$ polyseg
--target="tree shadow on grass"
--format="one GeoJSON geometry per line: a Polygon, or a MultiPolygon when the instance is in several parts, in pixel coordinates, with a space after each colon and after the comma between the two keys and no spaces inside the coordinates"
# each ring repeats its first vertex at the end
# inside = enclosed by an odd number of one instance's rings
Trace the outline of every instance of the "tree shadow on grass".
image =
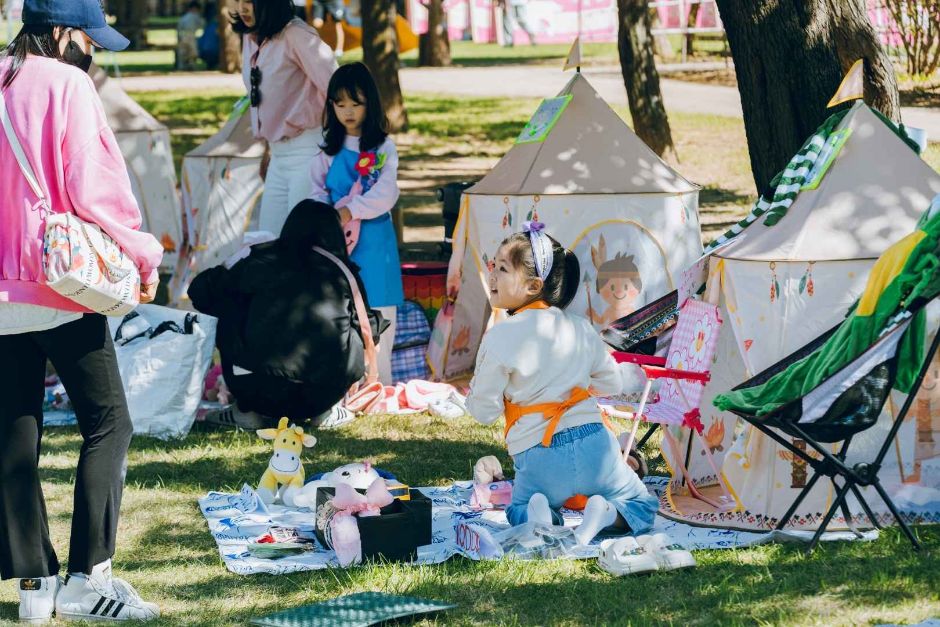
{"type": "MultiPolygon", "coordinates": [[[[305,453],[304,465],[308,476],[360,460],[371,459],[379,467],[395,474],[401,481],[414,486],[438,484],[456,479],[470,479],[472,464],[480,457],[486,455],[497,455],[509,463],[504,448],[497,443],[487,444],[475,441],[449,440],[438,442],[423,440],[392,440],[380,438],[360,438],[334,432],[317,433],[318,444],[312,451],[305,453]]],[[[258,481],[272,453],[266,448],[242,452],[232,451],[210,454],[181,463],[174,461],[155,461],[131,462],[127,475],[127,483],[145,486],[158,485],[170,490],[198,491],[217,490],[227,487],[236,489],[246,482],[253,484],[258,481]]],[[[68,481],[74,472],[53,470],[47,476],[49,481],[68,481]]]]}
{"type": "MultiPolygon", "coordinates": [[[[362,418],[350,429],[315,431],[319,443],[304,454],[307,475],[330,470],[340,465],[366,459],[373,460],[376,465],[395,474],[404,482],[414,486],[446,483],[455,479],[470,479],[472,464],[483,455],[497,455],[508,469],[510,461],[504,446],[495,439],[482,435],[486,429],[477,425],[459,425],[465,432],[462,437],[454,437],[449,425],[426,417],[427,424],[404,420],[383,420],[375,429],[375,434],[363,434],[362,430],[370,430],[369,418],[362,418]],[[396,434],[378,436],[379,432],[396,434]]],[[[194,492],[240,487],[244,482],[253,483],[258,480],[270,457],[270,445],[257,438],[253,432],[216,431],[190,434],[186,439],[164,441],[138,435],[131,441],[127,485],[194,492]],[[153,460],[146,457],[156,455],[165,458],[169,455],[172,459],[153,460]]],[[[81,441],[76,428],[70,427],[47,432],[43,442],[43,453],[47,455],[77,455],[81,441]]],[[[74,479],[75,469],[71,466],[41,468],[43,480],[50,483],[70,484],[74,479]]]]}
{"type": "Polygon", "coordinates": [[[707,186],[700,190],[699,195],[699,208],[706,208],[714,206],[735,205],[746,205],[754,199],[751,196],[740,193],[734,190],[719,187],[707,186]]]}

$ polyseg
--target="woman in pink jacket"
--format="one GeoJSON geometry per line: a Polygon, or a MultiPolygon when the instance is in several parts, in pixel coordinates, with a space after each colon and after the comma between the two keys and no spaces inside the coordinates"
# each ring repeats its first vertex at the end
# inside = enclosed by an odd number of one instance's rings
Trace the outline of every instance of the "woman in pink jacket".
{"type": "MultiPolygon", "coordinates": [[[[43,621],[55,611],[60,618],[145,619],[159,616],[157,605],[144,602],[129,584],[111,576],[110,560],[115,550],[116,530],[132,427],[106,319],[53,292],[45,283],[42,263],[46,210],[30,188],[5,134],[0,134],[0,577],[18,579],[21,619],[43,621]],[[67,577],[61,583],[57,575],[61,568],[50,539],[38,468],[43,422],[44,378],[47,358],[53,363],[71,399],[84,441],[76,473],[67,577]]],[[[74,213],[81,219],[101,226],[138,265],[142,280],[141,301],[153,299],[163,249],[153,236],[139,231],[141,217],[121,154],[87,70],[94,46],[120,51],[129,41],[108,26],[98,0],[24,0],[23,28],[0,59],[0,90],[12,129],[54,213],[74,213]]]]}
{"type": "Polygon", "coordinates": [[[270,165],[262,165],[262,176],[265,184],[260,206],[259,227],[274,234],[280,233],[287,216],[296,205],[311,195],[310,163],[318,152],[322,136],[320,129],[329,79],[337,67],[332,49],[321,40],[316,30],[294,15],[293,0],[236,0],[237,11],[232,14],[233,29],[243,35],[243,79],[249,94],[252,130],[255,137],[265,142],[270,154],[270,165]]]}

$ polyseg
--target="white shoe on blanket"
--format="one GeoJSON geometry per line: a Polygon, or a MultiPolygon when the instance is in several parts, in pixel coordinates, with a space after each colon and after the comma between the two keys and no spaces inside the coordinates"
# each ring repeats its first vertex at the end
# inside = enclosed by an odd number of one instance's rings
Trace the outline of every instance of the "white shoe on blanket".
{"type": "Polygon", "coordinates": [[[627,536],[622,538],[605,540],[600,544],[601,549],[598,564],[604,570],[617,576],[645,573],[659,570],[660,566],[656,557],[648,551],[646,547],[640,545],[635,537],[627,536]]]}
{"type": "Polygon", "coordinates": [[[637,538],[637,542],[656,558],[660,569],[667,571],[698,566],[693,554],[672,542],[666,534],[662,533],[652,535],[642,535],[637,538]]]}

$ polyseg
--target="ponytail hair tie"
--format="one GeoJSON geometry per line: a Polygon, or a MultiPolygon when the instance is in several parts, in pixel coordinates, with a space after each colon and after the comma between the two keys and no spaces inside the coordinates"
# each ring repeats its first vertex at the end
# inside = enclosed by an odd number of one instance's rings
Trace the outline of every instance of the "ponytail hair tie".
{"type": "Polygon", "coordinates": [[[522,231],[528,234],[533,253],[536,271],[539,278],[544,282],[550,274],[553,263],[553,247],[552,242],[548,235],[544,232],[544,223],[533,221],[525,221],[522,226],[522,231]]]}

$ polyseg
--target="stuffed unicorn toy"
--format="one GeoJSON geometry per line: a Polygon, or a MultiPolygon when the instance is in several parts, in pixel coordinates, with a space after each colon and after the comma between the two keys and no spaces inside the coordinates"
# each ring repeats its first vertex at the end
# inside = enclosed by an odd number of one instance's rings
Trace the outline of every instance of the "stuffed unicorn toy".
{"type": "Polygon", "coordinates": [[[277,428],[260,429],[255,432],[264,440],[273,440],[273,454],[266,469],[261,478],[257,492],[262,501],[266,504],[274,503],[278,498],[287,506],[294,506],[293,498],[304,485],[304,472],[301,460],[301,452],[304,447],[313,447],[317,440],[313,435],[305,434],[302,427],[290,425],[288,417],[281,417],[277,428]]]}

